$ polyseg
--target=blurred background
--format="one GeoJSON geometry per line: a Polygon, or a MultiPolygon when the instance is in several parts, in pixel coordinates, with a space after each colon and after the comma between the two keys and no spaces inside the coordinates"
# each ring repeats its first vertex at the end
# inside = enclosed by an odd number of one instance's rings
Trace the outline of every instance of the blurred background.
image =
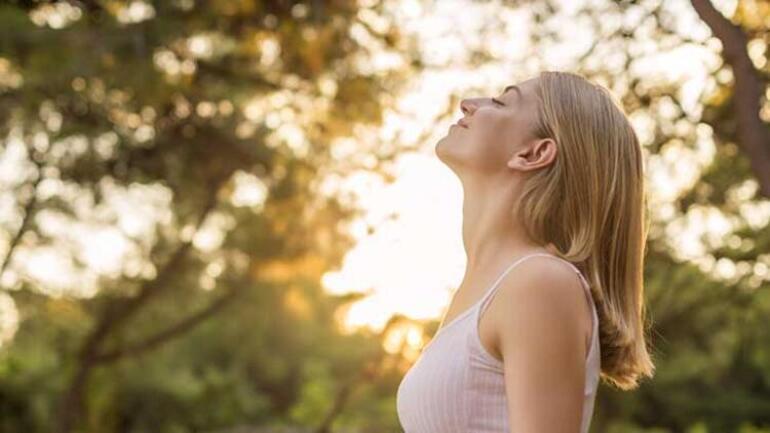
{"type": "Polygon", "coordinates": [[[356,1],[162,0],[16,0],[0,6],[0,432],[315,432],[400,432],[395,403],[397,384],[433,333],[464,271],[460,182],[434,155],[434,144],[460,116],[460,98],[498,95],[504,87],[549,69],[574,71],[611,89],[629,114],[645,150],[651,229],[644,277],[656,375],[631,393],[600,385],[591,432],[770,433],[770,2],[765,0],[575,1],[364,0],[356,1]]]}

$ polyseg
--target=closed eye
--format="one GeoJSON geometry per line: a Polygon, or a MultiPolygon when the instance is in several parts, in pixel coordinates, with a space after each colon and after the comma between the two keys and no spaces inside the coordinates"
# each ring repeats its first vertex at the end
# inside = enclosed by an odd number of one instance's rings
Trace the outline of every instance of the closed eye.
{"type": "Polygon", "coordinates": [[[493,102],[502,106],[506,106],[505,105],[504,103],[500,101],[495,98],[491,98],[491,99],[493,102]]]}

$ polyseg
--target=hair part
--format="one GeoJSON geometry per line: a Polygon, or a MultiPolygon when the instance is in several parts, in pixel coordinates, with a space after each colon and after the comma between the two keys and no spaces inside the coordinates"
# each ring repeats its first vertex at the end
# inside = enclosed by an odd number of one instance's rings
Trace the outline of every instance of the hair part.
{"type": "Polygon", "coordinates": [[[545,169],[534,173],[526,183],[516,210],[529,236],[541,244],[553,244],[563,258],[577,264],[589,282],[599,318],[599,337],[601,349],[601,378],[623,390],[637,388],[641,376],[653,377],[655,368],[647,347],[647,334],[649,327],[644,299],[643,274],[645,246],[649,228],[642,151],[638,138],[623,109],[609,90],[577,74],[557,71],[542,71],[535,90],[538,100],[538,118],[533,132],[536,138],[553,138],[558,149],[556,161],[545,169]]]}

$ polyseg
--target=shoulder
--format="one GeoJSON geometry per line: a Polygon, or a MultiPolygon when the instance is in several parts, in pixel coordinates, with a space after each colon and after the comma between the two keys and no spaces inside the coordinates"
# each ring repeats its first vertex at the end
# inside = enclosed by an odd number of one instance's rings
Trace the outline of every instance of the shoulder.
{"type": "Polygon", "coordinates": [[[584,307],[585,301],[585,290],[577,273],[573,268],[563,261],[549,257],[535,256],[526,259],[517,265],[515,269],[503,278],[500,282],[499,292],[498,296],[515,302],[515,304],[504,303],[512,307],[523,304],[530,307],[546,306],[557,309],[566,308],[571,311],[576,310],[579,314],[583,310],[574,306],[584,307]]]}
{"type": "Polygon", "coordinates": [[[516,269],[502,280],[498,289],[496,314],[493,320],[498,342],[498,348],[503,357],[515,347],[535,344],[552,346],[552,351],[584,353],[585,337],[590,325],[590,317],[586,315],[587,301],[584,288],[577,273],[566,263],[550,257],[530,257],[519,264],[516,269]]]}
{"type": "Polygon", "coordinates": [[[510,422],[516,422],[523,431],[575,431],[581,420],[585,382],[585,356],[586,310],[585,293],[577,273],[566,263],[549,257],[532,257],[519,264],[514,275],[504,278],[498,290],[498,313],[495,325],[502,357],[510,422]]]}

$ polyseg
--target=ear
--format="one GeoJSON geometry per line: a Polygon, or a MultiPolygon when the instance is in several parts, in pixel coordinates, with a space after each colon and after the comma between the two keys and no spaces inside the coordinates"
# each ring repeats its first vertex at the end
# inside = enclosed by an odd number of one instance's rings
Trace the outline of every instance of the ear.
{"type": "Polygon", "coordinates": [[[542,138],[534,141],[522,150],[515,152],[507,162],[509,168],[530,169],[534,169],[548,164],[554,159],[551,154],[556,154],[556,142],[551,138],[542,138]]]}
{"type": "Polygon", "coordinates": [[[507,162],[508,168],[522,169],[526,168],[526,164],[527,165],[532,153],[532,147],[522,147],[524,148],[517,149],[511,156],[507,162]]]}
{"type": "Polygon", "coordinates": [[[550,160],[549,149],[553,149],[553,153],[556,153],[556,145],[555,141],[551,138],[544,138],[540,139],[537,139],[532,146],[532,159],[537,160],[541,159],[544,155],[546,160],[550,160]]]}

